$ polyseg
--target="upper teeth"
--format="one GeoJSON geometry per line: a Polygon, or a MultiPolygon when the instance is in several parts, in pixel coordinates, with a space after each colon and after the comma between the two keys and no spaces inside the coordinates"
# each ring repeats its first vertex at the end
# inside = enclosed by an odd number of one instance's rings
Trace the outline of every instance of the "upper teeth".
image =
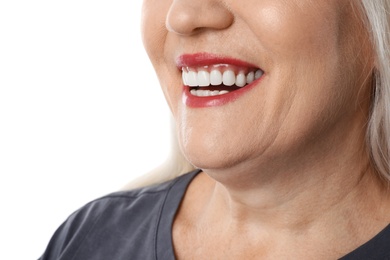
{"type": "Polygon", "coordinates": [[[238,87],[243,87],[248,84],[252,83],[255,80],[259,79],[263,74],[262,70],[251,71],[246,74],[242,71],[241,71],[236,75],[234,71],[229,69],[225,70],[222,72],[218,69],[212,69],[210,72],[206,70],[202,69],[197,71],[193,70],[190,70],[186,68],[182,68],[182,77],[184,85],[192,87],[198,87],[217,86],[222,84],[226,86],[231,86],[235,85],[238,87]]]}

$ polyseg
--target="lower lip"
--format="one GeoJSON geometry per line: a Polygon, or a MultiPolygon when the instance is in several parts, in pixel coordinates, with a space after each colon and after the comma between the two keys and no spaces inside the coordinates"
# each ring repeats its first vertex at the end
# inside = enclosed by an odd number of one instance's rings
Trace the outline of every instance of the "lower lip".
{"type": "Polygon", "coordinates": [[[183,93],[182,97],[183,103],[189,107],[197,108],[206,107],[212,107],[221,106],[226,104],[230,102],[233,102],[239,98],[244,94],[254,88],[262,79],[264,75],[262,77],[255,81],[240,89],[221,95],[205,97],[201,97],[195,96],[190,93],[190,87],[186,86],[183,86],[183,93]]]}

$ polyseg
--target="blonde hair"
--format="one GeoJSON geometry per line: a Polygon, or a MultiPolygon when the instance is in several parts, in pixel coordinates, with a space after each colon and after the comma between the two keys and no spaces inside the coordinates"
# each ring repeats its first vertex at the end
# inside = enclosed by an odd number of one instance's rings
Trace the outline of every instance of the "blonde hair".
{"type": "Polygon", "coordinates": [[[179,147],[178,141],[175,129],[175,123],[173,117],[170,118],[171,124],[171,147],[169,155],[165,162],[156,168],[136,179],[132,181],[125,185],[122,189],[131,189],[155,184],[164,182],[191,171],[195,169],[185,158],[181,151],[179,147]]]}
{"type": "MultiPolygon", "coordinates": [[[[367,132],[367,142],[370,152],[372,163],[382,177],[390,182],[390,164],[389,160],[390,152],[390,56],[390,0],[360,0],[361,9],[366,27],[371,36],[371,40],[376,57],[375,67],[373,73],[374,91],[374,95],[371,106],[371,112],[367,132]]],[[[163,182],[181,175],[189,171],[195,169],[185,158],[181,152],[178,143],[174,127],[174,122],[172,118],[172,144],[170,156],[164,164],[141,177],[131,182],[124,187],[125,189],[149,185],[163,182]]]]}
{"type": "Polygon", "coordinates": [[[361,0],[362,9],[366,19],[366,26],[371,36],[371,40],[375,54],[375,67],[373,73],[373,80],[374,84],[373,88],[373,98],[371,106],[371,113],[367,133],[367,143],[370,150],[372,163],[377,170],[381,177],[390,182],[390,167],[389,163],[390,149],[390,60],[390,55],[389,51],[390,47],[390,0],[361,0]]]}

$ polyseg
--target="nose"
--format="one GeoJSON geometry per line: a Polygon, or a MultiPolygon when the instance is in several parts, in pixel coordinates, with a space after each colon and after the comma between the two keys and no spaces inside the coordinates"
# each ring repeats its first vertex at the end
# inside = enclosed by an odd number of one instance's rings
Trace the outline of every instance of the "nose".
{"type": "Polygon", "coordinates": [[[207,29],[212,30],[220,30],[228,28],[233,23],[234,19],[233,15],[221,0],[173,0],[167,15],[166,24],[168,31],[181,35],[191,35],[207,29]]]}

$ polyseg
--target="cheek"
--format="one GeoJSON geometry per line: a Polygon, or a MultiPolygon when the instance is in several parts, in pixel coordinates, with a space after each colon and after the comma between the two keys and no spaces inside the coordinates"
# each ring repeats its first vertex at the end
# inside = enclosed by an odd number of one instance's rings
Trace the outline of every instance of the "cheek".
{"type": "Polygon", "coordinates": [[[144,0],[142,8],[142,17],[141,26],[142,38],[145,49],[150,59],[154,66],[155,66],[163,60],[163,54],[164,44],[167,33],[165,25],[166,16],[170,6],[172,0],[144,0]]]}
{"type": "MultiPolygon", "coordinates": [[[[253,8],[251,15],[245,14],[246,22],[250,27],[251,31],[255,34],[259,42],[265,50],[272,54],[274,58],[279,57],[285,59],[292,57],[296,57],[298,52],[306,55],[311,55],[316,52],[321,51],[329,45],[329,41],[334,40],[337,28],[337,12],[330,3],[313,3],[310,1],[301,1],[298,5],[297,1],[291,1],[287,2],[266,0],[256,4],[258,8],[253,8]]],[[[246,11],[243,8],[243,18],[246,11]]]]}

